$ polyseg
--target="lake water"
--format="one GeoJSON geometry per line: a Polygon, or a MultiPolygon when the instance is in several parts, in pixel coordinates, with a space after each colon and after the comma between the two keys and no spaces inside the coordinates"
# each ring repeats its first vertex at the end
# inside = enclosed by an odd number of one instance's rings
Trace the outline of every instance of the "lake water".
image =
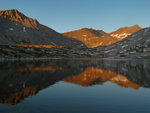
{"type": "Polygon", "coordinates": [[[149,113],[150,111],[150,60],[117,60],[87,59],[71,59],[67,60],[63,59],[52,59],[54,60],[20,61],[1,61],[0,64],[0,113],[149,113]]]}

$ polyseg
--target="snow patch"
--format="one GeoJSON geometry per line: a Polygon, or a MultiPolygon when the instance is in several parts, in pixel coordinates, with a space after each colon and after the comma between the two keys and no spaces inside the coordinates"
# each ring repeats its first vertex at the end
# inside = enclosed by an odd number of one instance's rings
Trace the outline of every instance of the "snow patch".
{"type": "Polygon", "coordinates": [[[123,50],[119,53],[123,53],[127,51],[128,50],[123,50]]]}
{"type": "Polygon", "coordinates": [[[84,46],[84,44],[80,44],[80,46],[84,46]]]}
{"type": "Polygon", "coordinates": [[[54,45],[57,45],[53,42],[50,42],[54,45]]]}
{"type": "Polygon", "coordinates": [[[132,37],[136,37],[137,35],[138,34],[133,34],[132,37]]]}
{"type": "Polygon", "coordinates": [[[23,32],[26,32],[26,30],[24,26],[23,28],[23,32]]]}
{"type": "Polygon", "coordinates": [[[128,33],[123,33],[121,34],[111,34],[112,37],[119,39],[123,39],[132,34],[128,33]]]}
{"type": "Polygon", "coordinates": [[[132,54],[136,53],[136,51],[131,51],[133,52],[129,52],[132,54]]]}
{"type": "Polygon", "coordinates": [[[129,55],[129,53],[125,53],[124,55],[129,55]]]}
{"type": "Polygon", "coordinates": [[[128,46],[129,45],[123,45],[122,48],[124,48],[128,46]]]}
{"type": "Polygon", "coordinates": [[[144,47],[143,52],[147,52],[146,47],[145,49],[144,47]]]}
{"type": "Polygon", "coordinates": [[[11,31],[15,30],[13,28],[9,28],[10,32],[11,31]]]}
{"type": "Polygon", "coordinates": [[[87,35],[83,35],[81,36],[87,37],[87,35]]]}
{"type": "Polygon", "coordinates": [[[128,82],[128,79],[125,77],[121,75],[118,75],[118,76],[111,78],[111,81],[115,82],[115,81],[128,82]]]}

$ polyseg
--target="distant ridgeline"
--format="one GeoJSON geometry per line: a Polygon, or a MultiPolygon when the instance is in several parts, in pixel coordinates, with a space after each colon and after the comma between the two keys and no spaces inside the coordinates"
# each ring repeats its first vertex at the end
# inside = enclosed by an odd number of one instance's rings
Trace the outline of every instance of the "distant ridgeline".
{"type": "Polygon", "coordinates": [[[41,24],[35,19],[30,18],[26,16],[22,13],[15,9],[7,10],[0,11],[0,58],[27,58],[29,57],[34,58],[90,58],[88,57],[97,58],[120,58],[124,57],[129,58],[149,58],[150,54],[150,28],[145,28],[143,29],[137,25],[129,27],[124,27],[110,33],[107,33],[102,30],[98,30],[86,28],[81,29],[60,34],[52,29],[45,26],[41,24]]]}

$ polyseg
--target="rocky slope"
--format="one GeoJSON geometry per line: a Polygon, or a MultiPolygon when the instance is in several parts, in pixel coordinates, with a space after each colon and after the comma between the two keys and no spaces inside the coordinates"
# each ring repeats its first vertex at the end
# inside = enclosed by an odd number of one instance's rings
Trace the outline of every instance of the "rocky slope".
{"type": "Polygon", "coordinates": [[[118,41],[117,39],[112,37],[108,34],[106,33],[102,30],[97,30],[86,28],[85,28],[78,30],[69,32],[63,33],[63,35],[69,37],[79,40],[89,47],[90,48],[96,47],[99,46],[104,46],[114,43],[118,41]]]}
{"type": "Polygon", "coordinates": [[[10,9],[12,10],[8,10],[0,11],[0,45],[12,45],[23,44],[42,45],[57,45],[74,47],[79,46],[85,46],[81,42],[74,39],[63,36],[50,28],[47,27],[41,24],[35,19],[30,18],[26,16],[22,13],[15,9],[10,9]]]}
{"type": "Polygon", "coordinates": [[[100,47],[96,48],[95,48],[97,52],[94,53],[97,53],[97,57],[101,57],[118,58],[124,57],[127,58],[150,58],[150,28],[146,28],[144,29],[143,29],[135,33],[120,41],[116,43],[103,48],[100,47]]]}
{"type": "Polygon", "coordinates": [[[146,28],[142,29],[137,25],[130,27],[122,28],[113,33],[124,33],[125,31],[129,33],[134,33],[129,36],[120,41],[119,42],[117,37],[113,37],[101,30],[88,29],[86,28],[71,32],[62,34],[68,36],[68,37],[62,36],[62,35],[47,27],[40,24],[37,20],[27,17],[23,14],[18,11],[13,9],[13,10],[0,11],[0,58],[8,59],[17,58],[73,58],[150,58],[150,28],[146,28]],[[86,45],[89,47],[88,49],[86,45]],[[74,37],[74,38],[69,37],[74,37]]]}
{"type": "Polygon", "coordinates": [[[101,46],[106,46],[112,44],[121,40],[138,31],[142,29],[142,28],[137,25],[133,25],[135,26],[128,27],[124,27],[117,30],[113,32],[109,33],[107,33],[102,30],[97,30],[86,28],[85,28],[78,30],[67,32],[62,34],[65,36],[69,37],[74,38],[81,41],[82,42],[90,48],[101,46]]]}
{"type": "Polygon", "coordinates": [[[141,30],[116,43],[112,44],[108,46],[99,47],[93,48],[71,48],[67,47],[45,48],[31,48],[25,47],[7,46],[0,46],[0,52],[1,56],[0,57],[5,59],[10,58],[52,58],[133,58],[150,58],[150,28],[145,28],[141,30]]]}
{"type": "Polygon", "coordinates": [[[109,35],[119,40],[121,40],[136,32],[142,29],[140,26],[136,25],[129,27],[124,27],[117,30],[113,32],[109,33],[109,35]]]}

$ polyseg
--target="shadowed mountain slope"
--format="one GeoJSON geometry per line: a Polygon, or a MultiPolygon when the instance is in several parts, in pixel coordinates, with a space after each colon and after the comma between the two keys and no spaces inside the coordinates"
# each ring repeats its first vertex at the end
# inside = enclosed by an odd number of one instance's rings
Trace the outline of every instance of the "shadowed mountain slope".
{"type": "Polygon", "coordinates": [[[141,30],[135,33],[134,33],[126,38],[114,44],[108,46],[104,48],[99,47],[94,49],[98,50],[96,51],[98,52],[94,52],[97,53],[97,57],[107,57],[118,58],[122,57],[131,58],[150,58],[150,28],[145,28],[141,30]]]}
{"type": "Polygon", "coordinates": [[[26,16],[22,13],[15,9],[10,9],[12,10],[8,10],[0,11],[0,44],[3,45],[12,45],[23,44],[42,45],[58,45],[65,46],[74,47],[85,46],[80,41],[70,38],[63,36],[52,29],[45,26],[41,24],[35,19],[30,18],[26,16]]]}

